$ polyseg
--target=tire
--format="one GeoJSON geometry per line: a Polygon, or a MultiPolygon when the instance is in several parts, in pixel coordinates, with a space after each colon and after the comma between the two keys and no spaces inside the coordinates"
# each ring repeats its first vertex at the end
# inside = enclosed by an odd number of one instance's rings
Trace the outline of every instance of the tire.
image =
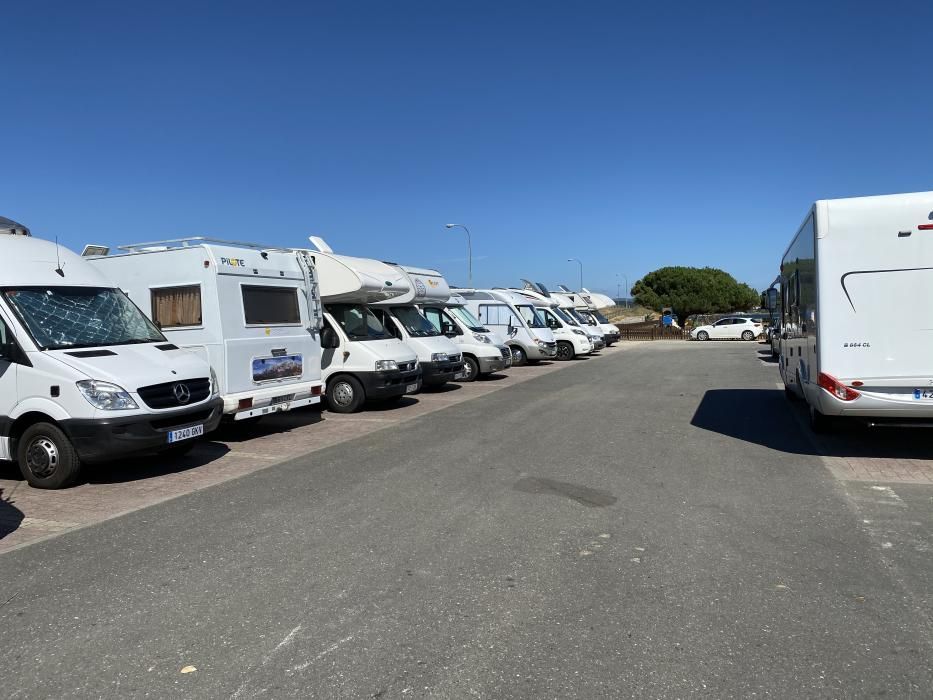
{"type": "Polygon", "coordinates": [[[751,341],[755,339],[755,333],[749,330],[747,330],[742,333],[741,338],[746,341],[751,341]]]}
{"type": "Polygon", "coordinates": [[[527,354],[521,346],[514,345],[510,347],[513,359],[513,366],[525,366],[528,362],[527,354]]]}
{"type": "Polygon", "coordinates": [[[704,331],[699,331],[696,336],[697,340],[702,341],[707,341],[709,340],[709,336],[708,332],[704,331]]]}
{"type": "Polygon", "coordinates": [[[834,425],[833,419],[823,414],[811,405],[809,408],[809,418],[810,426],[813,432],[819,434],[825,434],[833,431],[834,425]]]}
{"type": "Polygon", "coordinates": [[[341,375],[328,382],[326,393],[328,408],[333,413],[352,413],[358,411],[365,400],[365,394],[361,383],[351,375],[341,375]]]}
{"type": "Polygon", "coordinates": [[[557,344],[557,354],[555,359],[562,361],[568,361],[574,359],[575,353],[572,344],[566,341],[559,341],[557,344]]]}
{"type": "Polygon", "coordinates": [[[480,370],[478,361],[470,355],[463,355],[463,367],[464,377],[458,381],[466,383],[475,381],[480,374],[480,370]]]}
{"type": "Polygon", "coordinates": [[[69,485],[76,480],[81,470],[81,463],[78,455],[70,441],[61,429],[50,423],[41,422],[29,426],[19,438],[17,448],[17,459],[21,472],[28,483],[35,488],[50,489],[58,489],[69,485]]]}

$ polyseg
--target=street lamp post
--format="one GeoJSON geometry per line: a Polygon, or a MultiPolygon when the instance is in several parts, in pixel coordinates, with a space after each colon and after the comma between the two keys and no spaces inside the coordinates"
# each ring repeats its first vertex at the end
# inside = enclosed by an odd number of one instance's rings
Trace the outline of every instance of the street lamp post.
{"type": "Polygon", "coordinates": [[[571,258],[566,261],[570,262],[574,261],[578,263],[580,270],[580,289],[582,292],[583,286],[583,267],[582,263],[579,259],[571,258]]]}
{"type": "Polygon", "coordinates": [[[471,238],[469,230],[466,225],[449,223],[445,225],[445,228],[449,229],[457,227],[461,228],[467,233],[468,249],[468,287],[472,288],[472,261],[471,238]]]}

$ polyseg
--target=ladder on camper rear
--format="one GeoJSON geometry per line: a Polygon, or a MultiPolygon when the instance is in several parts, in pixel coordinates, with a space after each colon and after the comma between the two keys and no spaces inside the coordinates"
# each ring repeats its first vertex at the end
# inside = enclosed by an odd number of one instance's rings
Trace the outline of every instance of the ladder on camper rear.
{"type": "Polygon", "coordinates": [[[308,330],[313,333],[319,332],[323,324],[323,311],[320,297],[316,266],[310,252],[305,250],[295,251],[297,261],[303,275],[305,286],[305,290],[310,323],[308,330]]]}

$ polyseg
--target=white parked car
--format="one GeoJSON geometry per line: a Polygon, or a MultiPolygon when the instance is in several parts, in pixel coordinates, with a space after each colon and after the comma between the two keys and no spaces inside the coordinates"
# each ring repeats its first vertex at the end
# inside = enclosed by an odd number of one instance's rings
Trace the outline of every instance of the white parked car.
{"type": "Polygon", "coordinates": [[[763,331],[761,321],[745,317],[728,317],[719,320],[710,325],[699,326],[691,331],[691,338],[703,341],[713,339],[740,339],[750,341],[756,339],[763,331]]]}

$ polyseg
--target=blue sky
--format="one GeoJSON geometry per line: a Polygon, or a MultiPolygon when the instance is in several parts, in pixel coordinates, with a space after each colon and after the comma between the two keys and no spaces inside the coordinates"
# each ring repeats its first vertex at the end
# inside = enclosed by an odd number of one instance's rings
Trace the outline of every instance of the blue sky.
{"type": "Polygon", "coordinates": [[[466,223],[473,233],[475,286],[513,285],[522,277],[577,286],[576,258],[583,260],[585,286],[614,294],[623,274],[631,282],[666,264],[714,265],[761,289],[776,275],[780,255],[813,199],[933,189],[933,92],[930,88],[933,4],[926,2],[682,2],[351,2],[84,3],[36,1],[4,5],[0,124],[0,213],[75,249],[90,241],[114,245],[195,234],[300,246],[309,234],[321,235],[339,252],[440,268],[453,283],[466,283],[466,244],[462,231],[445,231],[444,222],[466,223]]]}

